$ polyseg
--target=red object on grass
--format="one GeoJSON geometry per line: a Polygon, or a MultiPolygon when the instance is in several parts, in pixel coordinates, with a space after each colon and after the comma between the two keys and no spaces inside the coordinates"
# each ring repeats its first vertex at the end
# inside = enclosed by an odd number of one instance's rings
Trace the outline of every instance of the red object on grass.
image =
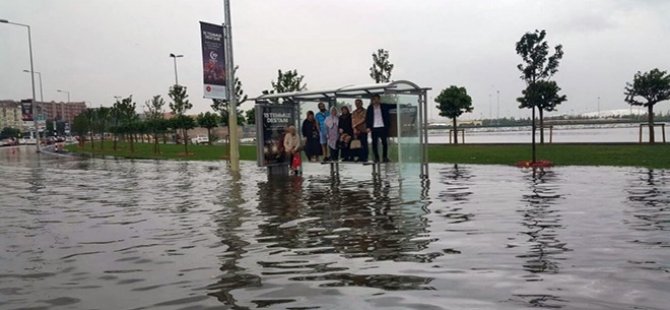
{"type": "Polygon", "coordinates": [[[516,166],[522,168],[546,168],[554,166],[552,165],[554,164],[550,161],[546,160],[540,160],[533,163],[532,161],[520,161],[516,163],[516,166]]]}

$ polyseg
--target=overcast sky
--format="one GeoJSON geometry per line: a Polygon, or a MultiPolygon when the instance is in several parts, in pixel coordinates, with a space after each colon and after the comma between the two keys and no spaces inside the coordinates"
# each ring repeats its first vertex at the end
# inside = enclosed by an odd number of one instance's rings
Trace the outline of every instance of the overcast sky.
{"type": "MultiPolygon", "coordinates": [[[[670,71],[670,1],[666,0],[411,0],[231,0],[235,62],[246,93],[252,98],[268,88],[279,70],[297,69],[311,90],[372,82],[368,73],[372,52],[379,48],[388,49],[394,68],[392,80],[407,79],[434,90],[429,94],[430,105],[441,89],[454,85],[465,86],[473,99],[475,110],[468,118],[496,116],[499,90],[500,116],[530,116],[529,110],[518,110],[516,100],[524,86],[516,66],[521,59],[515,52],[515,44],[524,33],[536,29],[547,29],[549,45],[563,44],[565,55],[555,78],[568,98],[557,113],[581,113],[596,110],[599,96],[602,110],[627,108],[622,89],[638,70],[646,71],[656,67],[670,71]]],[[[179,83],[188,87],[194,113],[210,110],[210,101],[202,98],[202,83],[199,21],[223,23],[223,0],[138,0],[134,1],[88,0],[0,0],[0,18],[32,25],[35,70],[43,72],[44,100],[65,100],[67,96],[56,89],[70,90],[72,101],[85,101],[92,107],[112,105],[115,96],[133,95],[140,108],[152,95],[159,94],[166,98],[169,86],[175,82],[171,53],[183,54],[178,63],[179,83]]],[[[30,98],[30,75],[21,71],[30,68],[25,28],[0,23],[0,99],[30,98]]],[[[670,102],[662,102],[656,111],[669,111],[670,102]]],[[[251,109],[252,102],[242,108],[251,109]]]]}

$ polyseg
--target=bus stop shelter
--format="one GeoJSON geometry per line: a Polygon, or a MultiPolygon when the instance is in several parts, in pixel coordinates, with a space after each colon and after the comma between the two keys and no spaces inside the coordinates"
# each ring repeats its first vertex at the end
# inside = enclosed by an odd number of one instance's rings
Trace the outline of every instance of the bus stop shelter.
{"type": "MultiPolygon", "coordinates": [[[[258,165],[268,167],[268,174],[288,174],[288,164],[282,160],[278,160],[276,155],[278,143],[282,143],[283,132],[288,126],[293,125],[299,129],[306,111],[305,105],[321,102],[325,103],[329,108],[347,103],[341,100],[364,99],[364,107],[373,95],[380,95],[382,104],[390,105],[391,126],[389,130],[389,153],[393,164],[399,165],[401,173],[408,175],[414,174],[424,178],[428,178],[427,133],[427,93],[431,88],[421,87],[411,81],[401,80],[386,83],[363,85],[350,85],[333,89],[315,90],[270,94],[264,94],[256,98],[257,156],[258,165]]],[[[331,163],[331,173],[339,174],[339,162],[331,163]]],[[[371,164],[373,174],[378,173],[380,163],[371,164]]]]}

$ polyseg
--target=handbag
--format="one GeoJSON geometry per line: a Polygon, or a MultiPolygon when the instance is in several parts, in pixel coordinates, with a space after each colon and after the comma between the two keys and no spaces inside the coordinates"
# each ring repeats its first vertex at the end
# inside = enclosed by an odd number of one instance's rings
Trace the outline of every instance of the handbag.
{"type": "Polygon", "coordinates": [[[297,169],[301,166],[301,156],[299,152],[297,152],[293,154],[293,156],[291,164],[292,169],[296,170],[297,169]]]}
{"type": "Polygon", "coordinates": [[[361,149],[362,147],[362,145],[360,139],[353,139],[355,140],[351,140],[349,148],[352,149],[361,149]]]}

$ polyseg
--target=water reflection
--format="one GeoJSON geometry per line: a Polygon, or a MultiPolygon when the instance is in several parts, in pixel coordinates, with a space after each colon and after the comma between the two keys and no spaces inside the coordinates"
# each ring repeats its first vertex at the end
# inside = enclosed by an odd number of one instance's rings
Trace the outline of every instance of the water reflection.
{"type": "Polygon", "coordinates": [[[636,230],[645,231],[655,231],[653,230],[665,231],[670,230],[670,173],[664,170],[642,169],[634,175],[627,189],[628,197],[628,204],[630,207],[629,216],[625,223],[636,230]]]}
{"type": "MultiPolygon", "coordinates": [[[[565,243],[558,239],[558,232],[563,229],[561,222],[561,216],[557,207],[562,197],[559,193],[559,187],[560,179],[555,171],[538,168],[531,171],[525,175],[526,182],[529,186],[530,194],[522,194],[522,201],[526,205],[516,211],[523,215],[521,223],[525,229],[521,233],[527,236],[528,252],[515,257],[524,259],[523,269],[531,273],[526,277],[526,281],[543,281],[537,274],[546,273],[554,274],[560,271],[560,262],[566,258],[561,255],[570,250],[565,243]]],[[[514,295],[533,307],[550,308],[563,308],[565,301],[558,296],[546,294],[540,295],[514,295]]]]}
{"type": "Polygon", "coordinates": [[[468,168],[455,164],[452,166],[445,166],[438,171],[440,183],[444,185],[444,189],[438,194],[437,199],[443,203],[440,208],[435,210],[434,212],[443,216],[452,224],[464,223],[472,220],[474,214],[463,209],[463,206],[468,202],[469,198],[473,193],[470,187],[472,184],[471,180],[473,176],[468,168]]]}
{"type": "Polygon", "coordinates": [[[269,219],[258,227],[260,232],[255,239],[274,250],[273,255],[293,259],[285,261],[273,261],[259,262],[265,269],[263,274],[292,274],[291,281],[326,281],[320,286],[348,286],[352,285],[391,289],[423,289],[432,280],[425,278],[394,275],[359,275],[346,268],[336,266],[337,258],[329,262],[313,264],[298,258],[302,256],[310,257],[314,255],[337,255],[348,259],[365,258],[375,261],[429,262],[442,253],[421,253],[432,240],[428,237],[425,203],[418,201],[402,201],[397,187],[387,180],[376,178],[367,181],[344,179],[338,180],[318,176],[307,179],[292,177],[282,180],[272,180],[258,183],[258,210],[269,219]]]}
{"type": "Polygon", "coordinates": [[[222,272],[217,281],[207,287],[208,295],[216,297],[222,303],[229,306],[233,306],[234,309],[244,309],[244,307],[240,307],[237,300],[231,292],[236,289],[261,286],[261,278],[249,272],[238,263],[248,251],[246,249],[250,244],[241,235],[241,228],[249,214],[242,206],[245,201],[242,195],[242,185],[240,173],[231,172],[230,180],[227,180],[230,186],[220,187],[222,192],[218,195],[219,199],[216,205],[221,207],[216,212],[214,216],[217,227],[216,232],[217,236],[221,239],[221,243],[227,247],[225,251],[219,256],[221,265],[218,269],[222,272]]]}
{"type": "MultiPolygon", "coordinates": [[[[554,207],[562,197],[558,192],[559,178],[554,170],[535,169],[525,176],[531,193],[522,195],[522,200],[526,205],[517,211],[523,215],[521,224],[527,229],[521,233],[527,235],[529,247],[528,253],[516,257],[527,259],[522,268],[532,273],[558,273],[560,266],[559,261],[565,259],[560,255],[569,250],[564,242],[558,240],[558,233],[563,227],[561,223],[561,216],[558,209],[554,207]]],[[[527,280],[532,281],[541,279],[532,276],[527,280]]]]}

